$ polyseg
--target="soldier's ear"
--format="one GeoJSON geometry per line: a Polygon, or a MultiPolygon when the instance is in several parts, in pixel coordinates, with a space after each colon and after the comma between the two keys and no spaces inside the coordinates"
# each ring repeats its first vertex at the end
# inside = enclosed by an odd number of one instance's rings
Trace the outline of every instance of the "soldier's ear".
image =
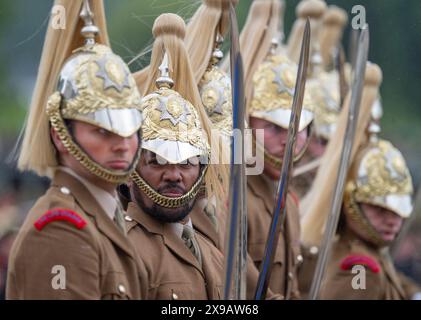
{"type": "Polygon", "coordinates": [[[50,135],[54,145],[57,151],[61,154],[67,154],[68,152],[64,145],[63,144],[54,128],[51,127],[50,130],[50,135]]]}

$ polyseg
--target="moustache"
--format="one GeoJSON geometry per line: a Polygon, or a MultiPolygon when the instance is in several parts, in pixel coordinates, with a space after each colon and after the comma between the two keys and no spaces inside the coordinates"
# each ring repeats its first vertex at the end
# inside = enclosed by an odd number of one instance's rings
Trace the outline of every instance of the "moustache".
{"type": "Polygon", "coordinates": [[[185,193],[185,189],[181,187],[178,183],[167,183],[167,184],[159,188],[158,188],[157,192],[161,194],[170,191],[176,191],[182,194],[183,194],[185,193]]]}

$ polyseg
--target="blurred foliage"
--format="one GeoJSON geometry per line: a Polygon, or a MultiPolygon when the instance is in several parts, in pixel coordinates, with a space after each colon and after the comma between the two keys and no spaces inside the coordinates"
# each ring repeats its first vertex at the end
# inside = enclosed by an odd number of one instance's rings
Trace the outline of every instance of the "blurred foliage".
{"type": "MultiPolygon", "coordinates": [[[[382,123],[384,136],[399,146],[407,158],[416,180],[421,180],[421,167],[418,163],[421,158],[421,150],[417,145],[421,137],[421,114],[418,110],[418,101],[421,101],[421,92],[418,88],[421,78],[421,42],[419,38],[421,33],[421,7],[418,0],[361,0],[357,1],[341,0],[325,0],[329,5],[333,4],[344,8],[349,14],[351,23],[351,9],[354,4],[364,5],[367,12],[367,20],[370,25],[370,60],[380,65],[383,69],[384,79],[381,89],[385,113],[382,123]]],[[[53,1],[49,0],[32,1],[28,0],[0,1],[0,55],[2,62],[0,69],[0,135],[14,137],[22,125],[34,83],[43,43],[49,10],[53,1]]],[[[148,64],[148,49],[152,43],[151,29],[155,18],[162,12],[175,12],[187,20],[200,4],[201,0],[104,0],[107,12],[108,30],[114,51],[122,56],[130,65],[132,72],[148,64]],[[140,52],[141,57],[132,61],[140,52]]],[[[286,0],[285,30],[288,35],[295,17],[295,8],[299,0],[286,0]]],[[[237,10],[240,26],[243,25],[252,0],[241,0],[237,10]]],[[[348,46],[349,26],[344,37],[344,47],[348,46]]]]}

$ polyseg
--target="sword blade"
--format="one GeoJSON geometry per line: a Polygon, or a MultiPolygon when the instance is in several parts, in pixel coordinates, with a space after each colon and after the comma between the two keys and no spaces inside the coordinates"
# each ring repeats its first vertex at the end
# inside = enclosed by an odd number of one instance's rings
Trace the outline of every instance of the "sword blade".
{"type": "Polygon", "coordinates": [[[347,125],[344,137],[342,150],[336,182],[334,194],[332,199],[331,210],[327,222],[324,236],[322,240],[320,254],[316,266],[315,273],[310,290],[309,299],[314,300],[317,298],[320,288],[322,279],[325,272],[332,245],[332,241],[337,228],[342,204],[344,188],[351,158],[351,153],[353,145],[357,121],[360,107],[366,67],[368,55],[369,38],[368,25],[361,33],[359,38],[356,62],[351,94],[350,106],[347,125]]]}
{"type": "Polygon", "coordinates": [[[224,282],[224,299],[245,299],[246,287],[247,229],[247,218],[245,200],[245,182],[246,184],[244,162],[242,158],[244,147],[244,123],[245,115],[244,82],[243,65],[241,53],[240,54],[238,24],[234,8],[231,2],[230,7],[230,22],[231,44],[230,52],[233,117],[233,138],[231,142],[231,156],[230,173],[229,196],[229,213],[226,234],[225,259],[224,272],[225,277],[224,282]]]}
{"type": "Polygon", "coordinates": [[[337,48],[337,58],[336,56],[337,63],[336,61],[338,75],[339,85],[339,91],[340,97],[339,102],[339,106],[340,110],[343,106],[343,103],[346,96],[349,90],[347,82],[345,78],[345,56],[343,48],[341,44],[339,44],[337,48]]]}
{"type": "Polygon", "coordinates": [[[349,40],[348,52],[348,56],[350,64],[351,64],[352,70],[355,70],[355,65],[357,56],[358,44],[359,39],[360,35],[359,29],[356,29],[352,28],[349,40]]]}
{"type": "Polygon", "coordinates": [[[288,187],[288,183],[292,167],[295,145],[299,122],[300,120],[305,88],[308,66],[310,43],[310,24],[308,19],[307,19],[302,42],[300,57],[294,96],[288,132],[288,138],[281,171],[281,175],[279,180],[277,192],[277,197],[273,211],[271,223],[266,243],[263,260],[261,264],[257,286],[255,293],[255,300],[265,299],[269,281],[272,270],[274,255],[276,251],[281,229],[285,219],[286,213],[286,198],[288,187]]]}

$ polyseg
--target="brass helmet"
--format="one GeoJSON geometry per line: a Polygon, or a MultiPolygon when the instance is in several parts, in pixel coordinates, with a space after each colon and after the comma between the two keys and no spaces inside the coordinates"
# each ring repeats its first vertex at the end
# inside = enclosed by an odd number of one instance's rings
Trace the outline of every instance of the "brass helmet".
{"type": "Polygon", "coordinates": [[[205,164],[201,171],[201,175],[189,192],[179,197],[167,197],[160,194],[156,191],[135,171],[132,174],[132,179],[141,190],[152,200],[159,205],[164,207],[171,208],[182,206],[194,199],[199,191],[205,176],[210,157],[210,148],[207,136],[203,131],[201,121],[195,107],[178,93],[172,89],[174,82],[169,76],[168,56],[165,54],[160,68],[161,72],[161,76],[156,80],[157,90],[142,99],[141,108],[144,119],[142,127],[142,149],[149,150],[156,154],[159,162],[174,164],[185,163],[199,157],[200,164],[205,164]]]}
{"type": "Polygon", "coordinates": [[[316,78],[309,80],[308,84],[308,88],[315,104],[314,111],[314,131],[317,137],[321,137],[328,141],[336,129],[336,125],[340,112],[339,81],[339,76],[337,71],[333,70],[334,71],[327,72],[321,71],[316,78]]]}
{"type": "Polygon", "coordinates": [[[121,58],[113,53],[109,47],[95,43],[95,36],[99,33],[99,29],[93,24],[93,16],[90,10],[88,1],[85,1],[81,12],[81,18],[86,22],[81,31],[86,40],[84,46],[74,51],[74,53],[64,64],[59,75],[57,90],[48,98],[47,111],[51,125],[55,130],[63,144],[69,152],[73,156],[90,172],[110,182],[119,183],[126,181],[130,174],[134,169],[140,154],[140,146],[135,159],[127,171],[111,170],[103,167],[94,161],[74,140],[65,122],[67,120],[76,120],[88,123],[112,132],[122,137],[128,137],[139,131],[142,123],[140,108],[141,98],[133,78],[127,66],[121,58]]]}
{"type": "MultiPolygon", "coordinates": [[[[379,206],[392,211],[401,217],[406,219],[411,215],[413,208],[412,200],[413,192],[413,186],[410,173],[404,158],[399,150],[388,141],[378,138],[377,134],[380,130],[378,123],[378,118],[369,125],[370,138],[367,146],[359,150],[349,172],[347,182],[344,193],[344,210],[346,215],[360,225],[375,245],[382,246],[387,245],[368,221],[358,204],[363,203],[379,206]]],[[[376,116],[381,116],[378,100],[373,107],[372,114],[376,116]]]]}
{"type": "Polygon", "coordinates": [[[315,113],[314,130],[316,135],[328,141],[336,129],[336,124],[341,108],[341,101],[339,85],[339,73],[333,66],[333,62],[339,54],[340,50],[337,46],[342,36],[343,30],[347,21],[347,16],[344,10],[335,6],[329,6],[322,17],[322,22],[319,26],[320,30],[317,30],[319,44],[315,44],[312,57],[313,79],[309,81],[309,89],[315,102],[315,113]]]}
{"type": "MultiPolygon", "coordinates": [[[[263,119],[283,128],[288,130],[291,113],[295,89],[295,84],[298,70],[298,66],[293,62],[284,54],[276,54],[278,42],[275,38],[272,44],[271,52],[266,59],[257,69],[253,77],[253,95],[248,107],[248,116],[263,119]]],[[[302,110],[298,130],[299,132],[307,128],[311,128],[314,117],[313,99],[306,89],[304,97],[302,110]]],[[[282,160],[270,154],[264,149],[265,160],[270,162],[276,167],[280,168],[282,164],[282,160]]],[[[304,153],[306,147],[301,150],[300,155],[295,157],[294,161],[298,161],[304,153]]],[[[261,149],[262,147],[257,141],[256,146],[261,149]]]]}
{"type": "MultiPolygon", "coordinates": [[[[253,77],[254,89],[249,108],[249,117],[253,117],[263,119],[271,122],[283,128],[288,129],[292,105],[295,89],[295,85],[298,68],[298,66],[294,63],[285,55],[276,55],[271,53],[263,63],[257,69],[253,77]]],[[[304,98],[303,107],[298,130],[301,131],[309,125],[314,119],[313,103],[307,89],[304,98]]],[[[277,44],[275,41],[271,50],[276,50],[277,44]]]]}
{"type": "Polygon", "coordinates": [[[339,83],[339,76],[336,71],[326,72],[323,67],[323,62],[320,39],[321,31],[323,31],[322,24],[323,15],[328,15],[327,7],[324,1],[316,0],[310,1],[301,1],[297,9],[297,16],[301,19],[307,18],[311,19],[312,27],[312,37],[310,61],[310,76],[307,82],[306,88],[313,100],[314,104],[314,132],[317,136],[328,140],[336,128],[336,122],[338,118],[340,110],[339,83]]]}
{"type": "Polygon", "coordinates": [[[198,85],[202,102],[206,110],[206,112],[214,127],[226,136],[231,136],[232,132],[232,113],[231,90],[231,78],[217,65],[223,59],[223,53],[220,48],[223,41],[222,35],[217,34],[216,41],[216,45],[213,52],[209,67],[204,74],[198,85]]]}

